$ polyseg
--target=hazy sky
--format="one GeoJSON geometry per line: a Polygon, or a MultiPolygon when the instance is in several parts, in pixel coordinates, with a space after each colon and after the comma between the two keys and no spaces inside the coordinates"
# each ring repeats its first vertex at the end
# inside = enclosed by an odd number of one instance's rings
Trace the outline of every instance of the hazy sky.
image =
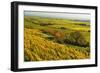
{"type": "Polygon", "coordinates": [[[38,16],[45,17],[58,18],[64,18],[76,20],[90,20],[90,14],[89,13],[83,14],[85,13],[78,13],[64,12],[44,12],[40,11],[42,12],[36,11],[24,11],[24,15],[27,16],[38,16]]]}

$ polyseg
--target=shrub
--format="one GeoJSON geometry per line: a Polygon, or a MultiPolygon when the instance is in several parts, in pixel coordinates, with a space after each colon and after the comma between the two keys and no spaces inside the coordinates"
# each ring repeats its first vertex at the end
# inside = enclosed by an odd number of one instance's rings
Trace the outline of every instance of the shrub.
{"type": "Polygon", "coordinates": [[[83,46],[84,47],[89,46],[89,42],[87,42],[83,35],[81,35],[83,34],[78,31],[74,31],[76,32],[72,32],[68,35],[67,35],[65,40],[63,41],[66,43],[73,44],[74,45],[83,46]]]}
{"type": "Polygon", "coordinates": [[[59,28],[65,30],[70,30],[70,28],[62,27],[59,28]]]}
{"type": "Polygon", "coordinates": [[[44,22],[40,22],[41,27],[42,26],[53,25],[52,23],[44,22]]]}
{"type": "Polygon", "coordinates": [[[60,29],[67,29],[64,27],[60,27],[60,29]]]}
{"type": "Polygon", "coordinates": [[[82,26],[88,26],[85,24],[79,24],[82,26]]]}

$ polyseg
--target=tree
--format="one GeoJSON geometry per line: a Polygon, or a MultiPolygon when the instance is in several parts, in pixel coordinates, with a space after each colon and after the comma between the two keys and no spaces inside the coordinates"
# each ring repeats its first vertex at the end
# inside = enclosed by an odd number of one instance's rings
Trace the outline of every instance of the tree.
{"type": "Polygon", "coordinates": [[[70,34],[66,36],[66,38],[64,42],[67,43],[80,46],[85,46],[83,47],[88,46],[90,46],[87,44],[89,44],[86,40],[84,36],[82,35],[83,34],[78,31],[74,31],[76,32],[71,32],[70,34]]]}

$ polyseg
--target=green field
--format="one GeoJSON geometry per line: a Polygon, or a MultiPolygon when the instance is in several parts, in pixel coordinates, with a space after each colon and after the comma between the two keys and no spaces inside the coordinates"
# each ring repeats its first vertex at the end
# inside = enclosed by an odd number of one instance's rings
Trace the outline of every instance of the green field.
{"type": "Polygon", "coordinates": [[[77,21],[69,19],[53,18],[42,17],[36,16],[24,16],[24,61],[42,61],[59,60],[65,60],[82,59],[86,59],[90,58],[90,31],[91,33],[90,26],[90,22],[81,21],[77,21]]]}

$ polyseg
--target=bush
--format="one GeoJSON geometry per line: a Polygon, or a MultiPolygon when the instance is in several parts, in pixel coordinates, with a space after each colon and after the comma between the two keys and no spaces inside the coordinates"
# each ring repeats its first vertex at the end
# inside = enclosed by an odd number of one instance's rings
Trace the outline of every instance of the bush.
{"type": "Polygon", "coordinates": [[[63,41],[66,43],[73,44],[74,45],[83,46],[84,47],[89,46],[89,42],[87,42],[83,35],[81,35],[83,34],[78,31],[74,31],[76,32],[72,32],[68,35],[67,35],[65,40],[63,41]]]}
{"type": "Polygon", "coordinates": [[[60,29],[67,29],[64,27],[60,27],[60,29]]]}
{"type": "Polygon", "coordinates": [[[53,25],[52,23],[44,22],[40,22],[41,27],[42,26],[53,25]]]}
{"type": "Polygon", "coordinates": [[[70,30],[70,28],[62,27],[59,28],[65,30],[70,30]]]}

